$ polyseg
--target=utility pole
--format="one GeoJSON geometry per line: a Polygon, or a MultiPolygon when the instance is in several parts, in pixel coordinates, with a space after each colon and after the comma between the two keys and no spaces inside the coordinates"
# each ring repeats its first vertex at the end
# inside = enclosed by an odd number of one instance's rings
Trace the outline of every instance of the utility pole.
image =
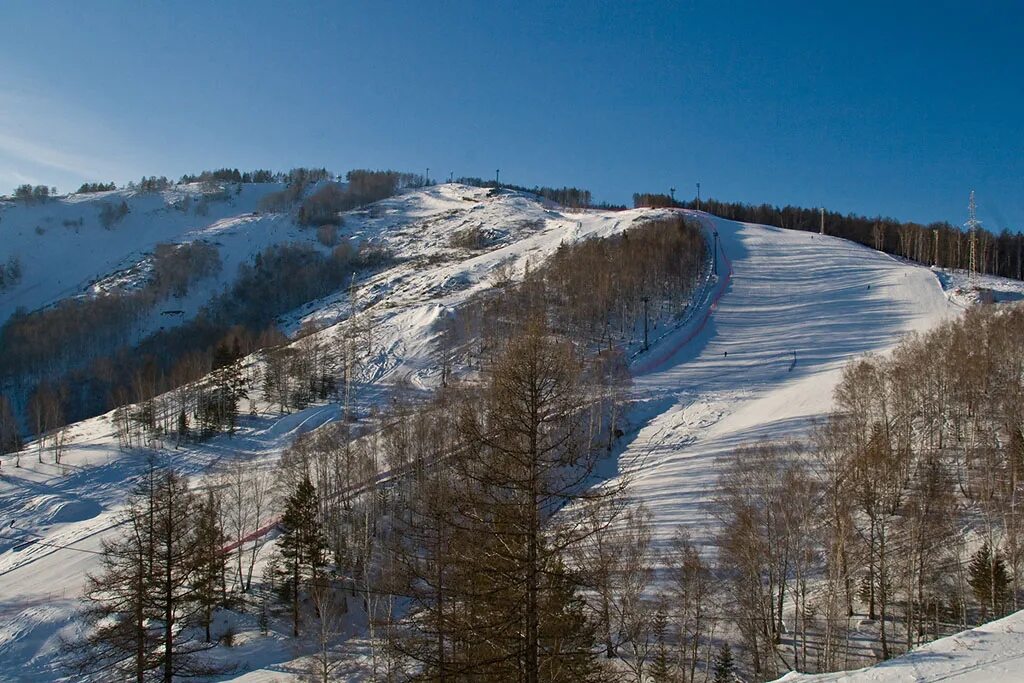
{"type": "Polygon", "coordinates": [[[673,207],[674,205],[675,207],[675,201],[674,196],[676,189],[677,188],[671,187],[670,190],[670,194],[673,207]]]}
{"type": "Polygon", "coordinates": [[[700,181],[696,183],[697,195],[697,211],[701,210],[700,186],[700,181]]]}
{"type": "Polygon", "coordinates": [[[969,231],[969,279],[972,283],[976,278],[977,273],[976,254],[977,229],[981,224],[976,218],[976,213],[975,192],[972,190],[970,194],[969,207],[969,218],[965,225],[969,231]]]}
{"type": "Polygon", "coordinates": [[[713,234],[713,274],[717,276],[718,272],[717,265],[717,255],[718,247],[717,249],[718,237],[718,231],[714,229],[713,234]]]}
{"type": "Polygon", "coordinates": [[[649,297],[645,295],[642,299],[644,306],[644,344],[643,348],[645,351],[649,349],[648,336],[648,305],[649,297]]]}
{"type": "Polygon", "coordinates": [[[824,210],[823,206],[820,210],[820,235],[824,235],[825,233],[824,210]]]}

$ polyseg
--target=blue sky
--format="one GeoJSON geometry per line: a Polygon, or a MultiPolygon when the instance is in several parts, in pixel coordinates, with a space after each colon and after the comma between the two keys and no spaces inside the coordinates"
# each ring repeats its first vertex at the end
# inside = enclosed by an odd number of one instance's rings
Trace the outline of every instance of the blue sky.
{"type": "Polygon", "coordinates": [[[704,196],[752,202],[790,203],[921,221],[965,219],[968,191],[977,189],[981,217],[989,229],[1024,229],[1024,58],[1019,46],[1024,19],[1023,3],[779,2],[288,2],[32,2],[15,0],[0,7],[0,192],[26,181],[72,189],[85,179],[123,182],[147,174],[174,176],[213,167],[371,167],[491,177],[497,167],[508,182],[586,186],[599,199],[627,203],[634,191],[668,191],[691,197],[699,180],[704,196]]]}

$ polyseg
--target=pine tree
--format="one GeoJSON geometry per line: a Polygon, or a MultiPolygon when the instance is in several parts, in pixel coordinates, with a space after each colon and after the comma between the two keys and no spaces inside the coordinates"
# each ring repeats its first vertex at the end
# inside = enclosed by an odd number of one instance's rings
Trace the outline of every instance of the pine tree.
{"type": "Polygon", "coordinates": [[[245,380],[239,362],[243,354],[237,336],[231,346],[225,340],[215,348],[213,356],[213,372],[211,376],[212,387],[200,399],[198,412],[202,435],[206,438],[221,429],[227,430],[229,434],[233,434],[237,425],[239,402],[248,396],[245,380]]]}
{"type": "Polygon", "coordinates": [[[714,667],[714,683],[734,683],[735,679],[735,665],[729,644],[724,642],[715,658],[714,667]]]}
{"type": "Polygon", "coordinates": [[[195,581],[194,585],[199,611],[199,623],[204,627],[206,643],[211,642],[211,625],[215,608],[223,602],[223,580],[226,567],[226,556],[223,551],[225,536],[221,523],[221,505],[211,489],[198,508],[194,541],[195,581]]]}
{"type": "Polygon", "coordinates": [[[178,443],[187,439],[189,434],[188,418],[185,410],[183,408],[179,413],[177,421],[177,431],[178,443]]]}
{"type": "Polygon", "coordinates": [[[126,510],[121,537],[104,542],[101,572],[88,578],[83,616],[89,628],[85,638],[69,646],[76,675],[99,674],[117,679],[160,680],[169,683],[176,677],[211,675],[221,670],[216,666],[198,660],[195,655],[213,646],[193,641],[189,629],[199,624],[202,610],[195,586],[200,583],[197,570],[194,520],[195,502],[186,479],[172,471],[158,468],[153,464],[135,491],[126,510]]]}
{"type": "Polygon", "coordinates": [[[279,544],[282,561],[282,595],[292,603],[293,635],[299,636],[299,615],[300,591],[307,581],[315,582],[326,562],[326,544],[319,515],[319,499],[315,488],[307,475],[288,499],[281,523],[285,530],[279,544]]]}
{"type": "Polygon", "coordinates": [[[669,648],[667,641],[668,620],[665,601],[663,597],[658,604],[651,626],[655,639],[655,647],[649,674],[652,683],[670,683],[673,679],[672,663],[669,648]]]}
{"type": "Polygon", "coordinates": [[[987,539],[972,557],[969,567],[969,577],[968,581],[983,610],[983,618],[987,618],[990,612],[993,618],[1002,615],[1009,593],[1010,581],[1002,554],[998,551],[993,554],[987,539]]]}

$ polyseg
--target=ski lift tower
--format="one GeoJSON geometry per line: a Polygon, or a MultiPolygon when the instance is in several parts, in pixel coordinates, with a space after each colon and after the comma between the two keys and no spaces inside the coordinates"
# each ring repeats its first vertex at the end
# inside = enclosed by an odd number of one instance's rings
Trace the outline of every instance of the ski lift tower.
{"type": "Polygon", "coordinates": [[[977,237],[977,230],[981,223],[976,218],[976,211],[975,192],[972,190],[970,194],[969,207],[969,218],[965,225],[968,229],[969,233],[969,281],[973,283],[976,279],[977,275],[976,247],[977,237]]]}

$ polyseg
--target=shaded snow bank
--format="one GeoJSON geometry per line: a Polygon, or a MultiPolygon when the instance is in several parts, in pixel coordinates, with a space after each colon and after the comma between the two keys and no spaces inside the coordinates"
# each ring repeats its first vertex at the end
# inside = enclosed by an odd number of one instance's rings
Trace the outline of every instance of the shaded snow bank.
{"type": "Polygon", "coordinates": [[[1024,610],[996,621],[924,645],[903,656],[859,670],[814,675],[791,673],[778,680],[788,683],[863,682],[913,681],[923,683],[935,681],[954,681],[962,683],[985,683],[997,681],[1024,681],[1024,610]]]}

